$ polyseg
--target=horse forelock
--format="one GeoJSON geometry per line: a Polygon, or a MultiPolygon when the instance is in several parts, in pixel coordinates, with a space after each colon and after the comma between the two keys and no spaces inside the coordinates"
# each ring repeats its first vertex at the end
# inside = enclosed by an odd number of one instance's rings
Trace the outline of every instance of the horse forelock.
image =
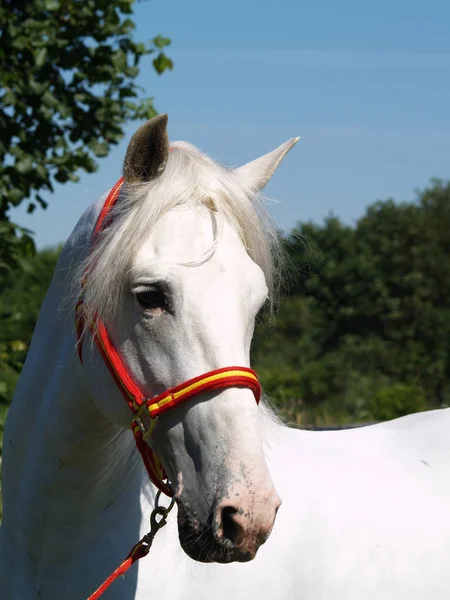
{"type": "Polygon", "coordinates": [[[273,222],[267,212],[265,198],[251,191],[233,170],[217,163],[189,143],[177,142],[172,144],[168,162],[163,173],[158,178],[146,183],[124,184],[119,199],[111,210],[108,226],[101,232],[86,259],[77,267],[74,278],[73,293],[78,297],[81,282],[85,273],[89,273],[83,293],[86,323],[92,322],[94,315],[99,315],[106,323],[112,319],[121,305],[123,291],[126,287],[133,260],[152,228],[165,213],[181,205],[201,206],[211,211],[213,226],[217,215],[222,216],[229,221],[238,233],[249,255],[264,273],[269,290],[269,297],[272,306],[277,295],[280,279],[282,260],[281,245],[273,222]]]}

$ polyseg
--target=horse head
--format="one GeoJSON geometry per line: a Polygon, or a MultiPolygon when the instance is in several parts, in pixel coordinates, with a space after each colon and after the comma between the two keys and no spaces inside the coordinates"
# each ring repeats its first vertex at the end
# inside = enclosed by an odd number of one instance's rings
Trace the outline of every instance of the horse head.
{"type": "MultiPolygon", "coordinates": [[[[90,274],[83,293],[87,320],[101,317],[131,379],[145,398],[150,398],[199,375],[234,365],[249,369],[250,349],[256,315],[273,296],[277,236],[261,208],[259,193],[296,139],[291,139],[276,150],[234,170],[221,166],[187,143],[168,144],[167,116],[158,116],[144,124],[132,137],[125,158],[121,193],[83,268],[90,274]]],[[[251,388],[239,385],[207,390],[159,414],[146,441],[162,462],[178,506],[179,541],[188,555],[197,560],[224,562],[251,560],[270,534],[281,502],[271,480],[262,447],[260,411],[251,388]]],[[[129,429],[132,420],[122,397],[100,382],[91,394],[105,416],[129,429]]],[[[96,360],[85,360],[85,369],[96,369],[96,360]]]]}

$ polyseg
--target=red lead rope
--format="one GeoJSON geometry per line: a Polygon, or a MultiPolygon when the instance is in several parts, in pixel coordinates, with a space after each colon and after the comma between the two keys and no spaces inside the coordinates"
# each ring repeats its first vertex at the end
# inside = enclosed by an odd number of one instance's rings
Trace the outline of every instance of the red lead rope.
{"type": "Polygon", "coordinates": [[[150,549],[150,546],[144,546],[141,541],[134,546],[129,555],[103,583],[87,600],[97,600],[111,585],[119,577],[125,574],[134,563],[141,558],[147,555],[150,549]]]}
{"type": "Polygon", "coordinates": [[[133,548],[127,557],[105,581],[87,600],[96,600],[103,594],[118,577],[125,574],[132,565],[140,559],[144,557],[149,553],[154,537],[159,529],[163,527],[166,523],[166,518],[168,514],[174,506],[174,500],[172,499],[168,507],[159,506],[159,499],[161,492],[158,492],[155,499],[155,507],[152,512],[150,520],[151,526],[150,532],[143,537],[133,548]],[[156,519],[159,515],[160,519],[156,519]]]}
{"type": "MultiPolygon", "coordinates": [[[[258,404],[261,396],[261,387],[256,373],[251,368],[235,366],[217,369],[198,376],[170,389],[156,397],[146,399],[128,371],[120,355],[115,347],[103,322],[98,318],[90,329],[96,345],[117,386],[124,397],[132,413],[132,430],[138,450],[142,458],[150,479],[159,488],[158,497],[161,492],[173,498],[173,491],[169,483],[160,460],[147,443],[153,430],[159,415],[180,403],[204,392],[229,387],[247,387],[251,389],[258,404]]],[[[150,533],[135,545],[124,561],[88,600],[96,600],[119,576],[124,574],[136,561],[148,554],[155,532],[165,524],[165,517],[174,504],[172,500],[169,509],[156,506],[152,513],[151,521],[152,525],[150,533]],[[164,516],[159,523],[154,519],[157,514],[164,516]]],[[[93,245],[103,228],[107,227],[111,217],[110,212],[119,196],[123,182],[121,178],[110,192],[101,211],[94,230],[93,245]]],[[[83,363],[82,348],[85,328],[82,293],[80,299],[76,306],[76,325],[79,358],[83,363]]],[[[82,286],[86,284],[89,273],[86,273],[82,286]]]]}

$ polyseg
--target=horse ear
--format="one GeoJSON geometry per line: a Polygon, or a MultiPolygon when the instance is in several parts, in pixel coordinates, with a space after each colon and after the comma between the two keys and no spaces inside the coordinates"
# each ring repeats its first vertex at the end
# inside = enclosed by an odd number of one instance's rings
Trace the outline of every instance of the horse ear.
{"type": "Polygon", "coordinates": [[[297,142],[301,138],[295,137],[287,141],[276,149],[234,170],[245,184],[249,186],[253,190],[258,191],[264,188],[269,181],[282,160],[287,153],[297,142]]]}
{"type": "Polygon", "coordinates": [[[167,131],[168,115],[159,115],[152,118],[142,125],[134,134],[129,143],[124,161],[123,172],[124,179],[126,183],[132,183],[147,182],[157,177],[163,172],[167,162],[169,150],[169,143],[167,131]]]}

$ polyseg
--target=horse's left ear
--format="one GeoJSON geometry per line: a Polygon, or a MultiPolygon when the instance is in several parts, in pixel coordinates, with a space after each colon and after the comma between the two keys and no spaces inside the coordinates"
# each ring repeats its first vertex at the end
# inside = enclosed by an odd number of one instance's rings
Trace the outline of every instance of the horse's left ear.
{"type": "Polygon", "coordinates": [[[169,149],[169,143],[167,131],[167,125],[168,119],[167,115],[158,115],[145,122],[135,133],[132,137],[129,143],[124,161],[123,172],[124,179],[126,183],[140,183],[147,182],[159,176],[164,170],[168,159],[169,149]]]}
{"type": "Polygon", "coordinates": [[[297,142],[301,138],[295,137],[287,141],[276,149],[234,170],[246,185],[248,185],[253,191],[258,191],[264,188],[271,178],[276,169],[286,154],[297,142]]]}

